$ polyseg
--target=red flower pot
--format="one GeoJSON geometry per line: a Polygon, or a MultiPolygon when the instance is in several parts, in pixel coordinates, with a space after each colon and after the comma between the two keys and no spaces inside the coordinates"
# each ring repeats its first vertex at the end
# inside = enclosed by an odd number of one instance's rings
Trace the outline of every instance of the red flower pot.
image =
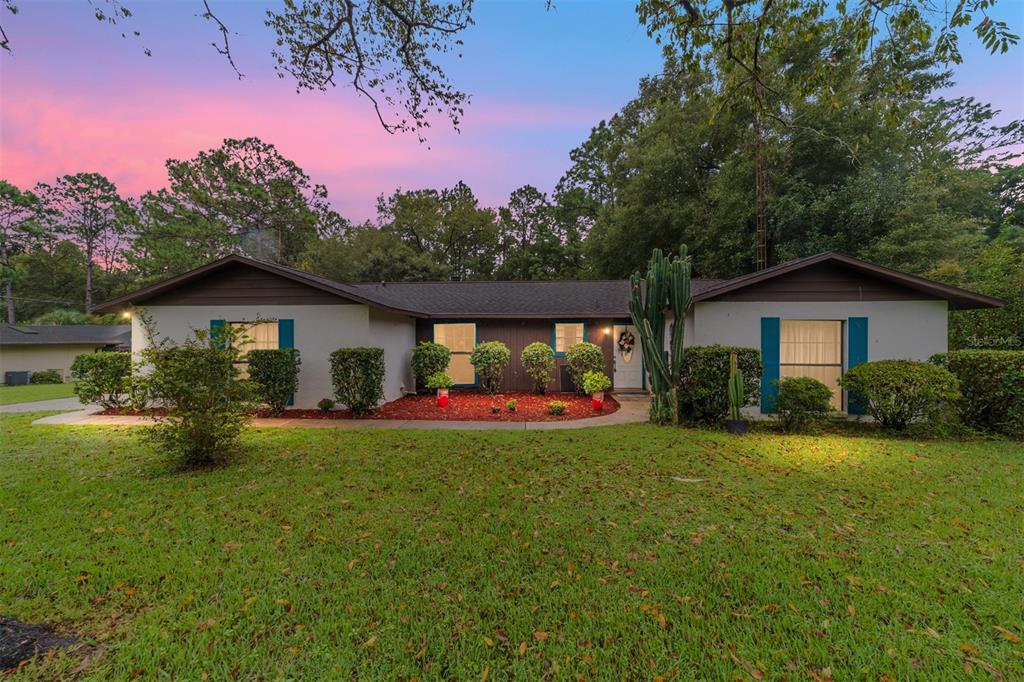
{"type": "Polygon", "coordinates": [[[449,402],[449,393],[448,389],[441,388],[437,390],[437,403],[438,407],[444,408],[448,406],[449,402]]]}
{"type": "Polygon", "coordinates": [[[604,392],[592,394],[592,407],[594,411],[603,411],[604,392]]]}

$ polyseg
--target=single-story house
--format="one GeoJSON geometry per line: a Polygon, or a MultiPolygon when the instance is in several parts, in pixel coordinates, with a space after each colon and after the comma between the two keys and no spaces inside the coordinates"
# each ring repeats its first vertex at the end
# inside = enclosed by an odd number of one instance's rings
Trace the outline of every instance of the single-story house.
{"type": "MultiPolygon", "coordinates": [[[[459,387],[477,384],[468,356],[478,342],[502,340],[513,352],[503,386],[509,390],[527,390],[532,386],[521,365],[520,353],[527,344],[538,341],[552,345],[558,366],[550,390],[569,390],[562,354],[573,344],[584,339],[601,346],[615,392],[642,391],[647,387],[641,350],[628,310],[630,283],[625,280],[583,281],[495,281],[376,283],[342,283],[284,266],[237,256],[230,256],[96,307],[96,312],[132,312],[132,349],[136,354],[148,343],[140,318],[150,318],[159,336],[181,341],[193,330],[265,320],[250,330],[249,348],[298,347],[302,361],[295,406],[306,408],[333,394],[328,355],[340,347],[375,346],[385,349],[385,400],[392,400],[416,389],[410,366],[411,350],[418,341],[432,340],[447,346],[454,354],[448,371],[459,387]]],[[[894,358],[924,359],[947,348],[948,310],[1001,307],[1000,300],[831,252],[787,262],[759,272],[727,280],[692,280],[692,304],[685,320],[687,345],[720,344],[760,348],[765,363],[760,410],[774,412],[774,379],[787,376],[813,376],[834,387],[834,406],[847,410],[847,398],[835,383],[843,371],[864,361],[894,358]]]]}
{"type": "Polygon", "coordinates": [[[7,325],[0,325],[0,376],[8,383],[8,373],[29,373],[52,369],[60,371],[65,381],[70,378],[70,367],[76,355],[111,350],[126,350],[130,348],[132,328],[128,325],[7,325]]]}

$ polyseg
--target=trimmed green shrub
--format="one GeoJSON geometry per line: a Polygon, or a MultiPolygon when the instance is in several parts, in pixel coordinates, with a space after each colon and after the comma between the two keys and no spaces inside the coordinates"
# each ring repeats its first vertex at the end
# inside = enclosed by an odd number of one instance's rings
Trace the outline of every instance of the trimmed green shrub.
{"type": "Polygon", "coordinates": [[[517,408],[517,399],[509,399],[506,404],[506,407],[509,412],[516,412],[517,408]]]}
{"type": "Polygon", "coordinates": [[[549,383],[553,380],[552,376],[555,368],[555,353],[549,344],[541,342],[534,342],[526,346],[522,351],[521,358],[525,373],[530,377],[533,382],[535,393],[544,394],[549,383]]]}
{"type": "Polygon", "coordinates": [[[612,385],[610,378],[602,372],[598,371],[589,371],[584,374],[583,381],[583,389],[586,394],[591,395],[597,393],[601,393],[610,389],[612,385]]]}
{"type": "Polygon", "coordinates": [[[443,371],[438,371],[429,376],[426,381],[426,388],[433,390],[453,387],[455,381],[443,371]]]}
{"type": "Polygon", "coordinates": [[[760,393],[760,378],[763,370],[759,349],[717,345],[688,347],[684,351],[678,402],[681,420],[694,423],[713,424],[722,421],[729,413],[729,400],[730,354],[734,349],[737,353],[738,369],[742,372],[743,384],[743,406],[757,403],[760,393]]]}
{"type": "Polygon", "coordinates": [[[331,354],[331,374],[336,397],[340,403],[346,406],[356,415],[362,415],[372,410],[384,398],[383,383],[385,373],[384,352],[382,348],[368,347],[341,348],[331,354]]]}
{"type": "Polygon", "coordinates": [[[131,376],[131,355],[127,352],[100,352],[79,354],[71,364],[71,376],[76,383],[74,391],[83,404],[98,404],[108,409],[120,408],[128,402],[129,381],[131,376]]]}
{"type": "Polygon", "coordinates": [[[51,369],[32,372],[30,378],[30,384],[59,384],[63,383],[63,376],[60,370],[51,369]]]}
{"type": "Polygon", "coordinates": [[[778,387],[777,414],[782,426],[787,432],[800,431],[816,425],[825,419],[832,411],[831,403],[832,391],[822,381],[809,377],[786,377],[775,382],[778,387]]]}
{"type": "Polygon", "coordinates": [[[565,402],[557,400],[553,400],[548,402],[546,405],[548,414],[556,416],[564,414],[567,408],[567,406],[565,402]]]}
{"type": "Polygon", "coordinates": [[[907,360],[884,360],[861,364],[849,371],[839,380],[844,389],[857,393],[865,404],[867,412],[886,429],[902,430],[915,421],[929,421],[939,418],[944,410],[960,398],[959,382],[954,375],[944,368],[932,363],[907,360]]]}
{"type": "Polygon", "coordinates": [[[436,373],[446,371],[449,365],[451,357],[451,351],[443,345],[428,341],[422,341],[413,349],[412,354],[411,366],[418,381],[423,382],[436,373]]]}
{"type": "Polygon", "coordinates": [[[324,413],[329,412],[333,409],[335,405],[335,401],[330,398],[323,398],[316,404],[319,410],[324,413]]]}
{"type": "Polygon", "coordinates": [[[584,376],[587,372],[603,372],[605,365],[604,354],[600,346],[587,342],[580,342],[570,347],[565,353],[564,357],[571,377],[577,392],[584,392],[583,384],[584,376]]]}
{"type": "Polygon", "coordinates": [[[496,394],[501,385],[503,374],[511,359],[511,352],[505,344],[499,341],[488,341],[477,345],[470,357],[470,361],[476,372],[482,387],[490,393],[496,394]]]}
{"type": "Polygon", "coordinates": [[[961,350],[936,355],[931,358],[932,362],[949,370],[957,377],[960,383],[961,398],[956,403],[957,410],[964,423],[973,428],[1000,432],[1013,437],[1024,437],[1024,351],[986,350],[961,350]]]}
{"type": "Polygon", "coordinates": [[[180,346],[153,345],[142,352],[143,358],[153,369],[148,375],[149,395],[164,409],[153,413],[156,423],[152,428],[144,430],[145,436],[179,465],[192,466],[211,464],[220,460],[238,447],[240,435],[250,420],[253,406],[252,382],[241,378],[238,366],[239,354],[237,350],[212,339],[208,330],[196,330],[193,337],[180,346]]]}
{"type": "Polygon", "coordinates": [[[249,351],[247,355],[249,378],[253,382],[257,399],[269,406],[273,414],[282,414],[297,389],[299,368],[301,363],[299,351],[293,348],[283,348],[281,349],[258,349],[249,351]]]}

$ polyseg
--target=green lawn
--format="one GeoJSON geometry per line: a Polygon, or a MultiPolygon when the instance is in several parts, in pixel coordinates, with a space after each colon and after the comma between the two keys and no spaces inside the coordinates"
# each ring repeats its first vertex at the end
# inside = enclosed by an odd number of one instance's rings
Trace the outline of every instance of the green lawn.
{"type": "Polygon", "coordinates": [[[33,384],[18,386],[12,386],[0,385],[0,405],[12,404],[70,397],[74,396],[74,383],[65,383],[61,384],[33,384]]]}
{"type": "MultiPolygon", "coordinates": [[[[0,613],[74,632],[89,644],[85,678],[237,678],[428,679],[655,679],[991,679],[1024,677],[1024,446],[1007,442],[921,442],[863,437],[787,437],[765,434],[740,439],[718,432],[634,426],[551,432],[260,430],[247,435],[248,452],[221,469],[186,473],[171,471],[126,427],[28,427],[32,415],[4,415],[0,443],[0,613]]],[[[29,665],[23,676],[49,680],[81,664],[82,651],[29,665]]]]}

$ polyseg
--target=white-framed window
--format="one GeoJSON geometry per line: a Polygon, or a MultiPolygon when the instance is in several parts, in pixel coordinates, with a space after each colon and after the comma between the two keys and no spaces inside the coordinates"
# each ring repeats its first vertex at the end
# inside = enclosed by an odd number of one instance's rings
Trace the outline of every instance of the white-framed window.
{"type": "Polygon", "coordinates": [[[842,322],[838,320],[790,320],[782,319],[780,323],[780,377],[810,377],[820,381],[832,390],[832,407],[837,410],[842,410],[842,391],[838,383],[843,366],[842,322]]]}
{"type": "Polygon", "coordinates": [[[434,342],[447,347],[452,354],[447,373],[456,385],[471,385],[476,383],[475,371],[470,361],[470,356],[476,346],[476,322],[466,323],[435,323],[433,327],[434,333],[434,342]]]}
{"type": "Polygon", "coordinates": [[[585,339],[585,324],[582,322],[554,322],[554,350],[556,354],[563,354],[574,345],[584,341],[585,339]]]}

